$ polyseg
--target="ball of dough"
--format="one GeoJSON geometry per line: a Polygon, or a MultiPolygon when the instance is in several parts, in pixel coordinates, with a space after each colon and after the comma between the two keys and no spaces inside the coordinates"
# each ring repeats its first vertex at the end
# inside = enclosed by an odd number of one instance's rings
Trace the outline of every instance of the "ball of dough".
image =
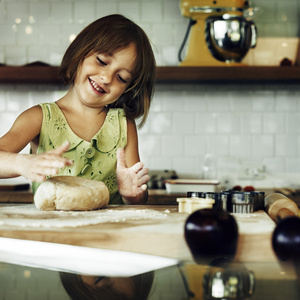
{"type": "Polygon", "coordinates": [[[77,211],[98,209],[106,206],[109,201],[109,192],[106,186],[103,182],[99,181],[86,179],[86,178],[70,176],[56,176],[48,179],[39,186],[34,197],[35,206],[40,210],[45,210],[49,211],[54,210],[75,210],[77,211]]]}

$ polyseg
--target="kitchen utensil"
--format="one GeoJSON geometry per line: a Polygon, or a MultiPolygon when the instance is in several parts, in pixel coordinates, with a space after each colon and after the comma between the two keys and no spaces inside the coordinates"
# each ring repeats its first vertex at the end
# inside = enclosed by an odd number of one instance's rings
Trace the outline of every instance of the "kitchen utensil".
{"type": "Polygon", "coordinates": [[[299,209],[296,203],[285,196],[281,194],[277,193],[273,193],[268,195],[265,197],[265,205],[266,211],[269,215],[275,222],[281,219],[285,218],[289,216],[298,216],[299,212],[299,209]]]}
{"type": "Polygon", "coordinates": [[[174,179],[172,180],[166,180],[165,183],[167,193],[180,193],[185,194],[190,191],[199,192],[214,192],[219,182],[218,180],[212,180],[190,179],[174,179]]]}
{"type": "Polygon", "coordinates": [[[233,192],[232,195],[232,212],[235,213],[253,213],[253,194],[250,192],[233,192]]]}
{"type": "Polygon", "coordinates": [[[188,213],[190,214],[199,209],[206,209],[204,208],[212,209],[213,205],[215,202],[215,200],[210,198],[198,198],[195,197],[191,198],[177,198],[178,206],[178,212],[183,213],[188,213]]]}
{"type": "Polygon", "coordinates": [[[242,59],[251,47],[255,47],[256,43],[256,25],[248,18],[243,17],[249,8],[249,1],[241,0],[223,0],[222,2],[213,0],[181,0],[180,5],[182,15],[190,19],[187,31],[181,47],[179,51],[179,60],[181,66],[210,66],[239,65],[242,59]],[[189,40],[186,57],[182,60],[181,55],[187,40],[189,40]]]}
{"type": "Polygon", "coordinates": [[[254,48],[256,45],[256,27],[253,22],[247,20],[242,17],[230,17],[226,18],[223,16],[218,17],[211,17],[207,19],[206,24],[206,38],[207,46],[215,59],[228,63],[240,63],[247,53],[250,48],[254,48]]]}

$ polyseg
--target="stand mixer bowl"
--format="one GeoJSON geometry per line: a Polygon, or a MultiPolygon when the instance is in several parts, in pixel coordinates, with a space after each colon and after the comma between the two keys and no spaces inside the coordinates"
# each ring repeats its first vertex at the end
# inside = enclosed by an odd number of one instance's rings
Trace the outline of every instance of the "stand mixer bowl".
{"type": "Polygon", "coordinates": [[[228,63],[239,63],[244,57],[250,49],[256,47],[257,30],[255,24],[251,21],[249,21],[242,17],[230,17],[226,18],[226,14],[222,16],[206,18],[205,39],[209,50],[214,58],[220,61],[228,63]]]}

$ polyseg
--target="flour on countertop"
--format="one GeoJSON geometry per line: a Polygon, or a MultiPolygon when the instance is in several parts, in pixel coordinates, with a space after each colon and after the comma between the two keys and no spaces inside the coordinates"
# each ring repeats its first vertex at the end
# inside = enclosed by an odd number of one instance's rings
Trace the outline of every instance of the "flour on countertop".
{"type": "Polygon", "coordinates": [[[35,206],[30,204],[16,206],[12,205],[4,206],[0,207],[0,226],[4,225],[8,226],[40,228],[76,227],[80,226],[93,225],[103,223],[118,223],[143,221],[164,220],[170,215],[170,212],[161,212],[149,209],[132,209],[128,208],[124,209],[109,209],[111,208],[91,211],[43,211],[37,210],[35,206]]]}

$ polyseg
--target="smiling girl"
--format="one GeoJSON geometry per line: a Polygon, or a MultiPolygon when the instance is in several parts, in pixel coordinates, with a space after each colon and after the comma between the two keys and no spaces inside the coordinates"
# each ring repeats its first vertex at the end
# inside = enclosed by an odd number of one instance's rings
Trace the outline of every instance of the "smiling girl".
{"type": "Polygon", "coordinates": [[[143,30],[130,20],[120,15],[110,15],[97,20],[85,28],[70,45],[63,58],[60,73],[65,83],[70,87],[65,96],[55,102],[41,104],[28,109],[18,117],[10,130],[0,140],[0,178],[23,176],[33,181],[33,193],[41,183],[51,176],[60,175],[77,176],[104,182],[110,191],[110,204],[125,203],[130,204],[145,203],[147,199],[148,170],[144,166],[139,157],[137,131],[134,119],[141,118],[140,127],[145,123],[150,107],[155,77],[155,60],[149,40],[143,30]],[[18,154],[29,142],[31,146],[31,154],[18,154]]]}

